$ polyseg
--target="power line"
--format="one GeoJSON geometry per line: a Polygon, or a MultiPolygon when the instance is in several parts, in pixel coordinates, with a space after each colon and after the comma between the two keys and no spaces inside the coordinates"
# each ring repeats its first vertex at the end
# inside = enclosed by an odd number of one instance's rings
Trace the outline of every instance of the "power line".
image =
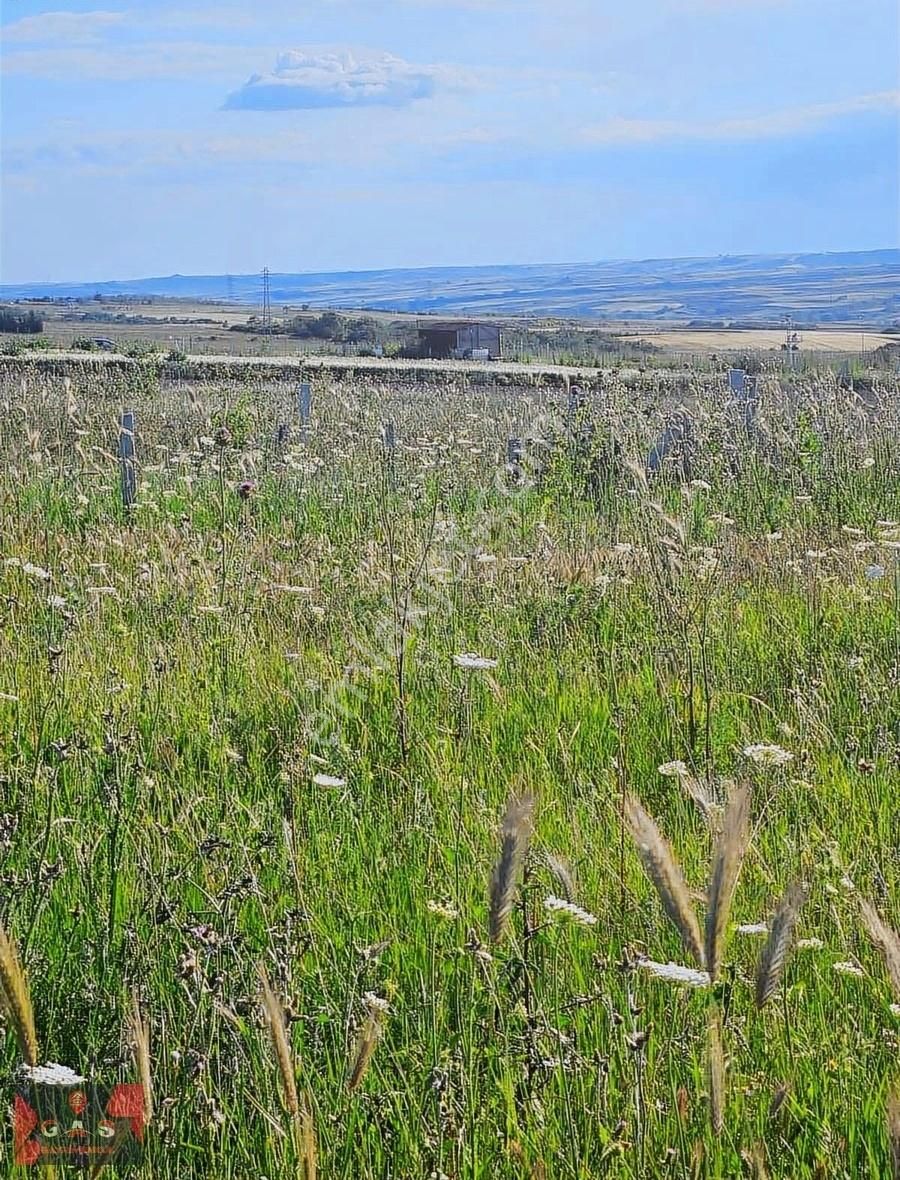
{"type": "Polygon", "coordinates": [[[271,337],[272,331],[271,297],[270,294],[270,272],[267,266],[262,270],[263,292],[262,315],[262,331],[267,340],[271,337]]]}

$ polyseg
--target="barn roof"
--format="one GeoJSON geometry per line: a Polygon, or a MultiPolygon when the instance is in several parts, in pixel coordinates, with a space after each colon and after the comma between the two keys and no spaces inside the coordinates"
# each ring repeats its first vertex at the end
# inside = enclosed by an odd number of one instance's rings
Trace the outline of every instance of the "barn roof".
{"type": "Polygon", "coordinates": [[[478,327],[500,329],[500,324],[479,319],[438,320],[426,319],[417,321],[417,330],[422,331],[455,331],[476,326],[478,327]]]}

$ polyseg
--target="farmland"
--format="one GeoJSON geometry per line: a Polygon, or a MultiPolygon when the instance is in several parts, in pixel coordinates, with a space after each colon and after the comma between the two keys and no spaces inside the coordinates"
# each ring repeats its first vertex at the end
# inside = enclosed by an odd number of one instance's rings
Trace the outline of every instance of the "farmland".
{"type": "MultiPolygon", "coordinates": [[[[882,369],[847,387],[833,373],[763,368],[754,401],[734,400],[722,369],[582,372],[584,400],[570,399],[561,372],[355,367],[312,370],[312,419],[299,423],[295,379],[259,368],[171,377],[152,367],[71,362],[55,373],[18,357],[2,361],[0,620],[0,857],[4,924],[17,943],[33,1005],[39,1056],[108,1079],[149,1081],[153,1104],[143,1176],[404,1178],[887,1177],[900,1140],[897,1099],[900,967],[874,916],[900,926],[897,795],[900,778],[900,382],[882,369]],[[123,507],[117,453],[121,410],[136,413],[137,501],[123,507]]],[[[7,1073],[23,1056],[11,1034],[1,1045],[7,1073]]],[[[6,1020],[22,1039],[22,1007],[6,1020]]]]}

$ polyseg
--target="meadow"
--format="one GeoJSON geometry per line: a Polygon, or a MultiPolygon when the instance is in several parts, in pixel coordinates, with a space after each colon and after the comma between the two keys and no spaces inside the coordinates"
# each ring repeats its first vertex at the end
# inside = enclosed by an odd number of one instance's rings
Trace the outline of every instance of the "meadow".
{"type": "Polygon", "coordinates": [[[151,1122],[139,1178],[511,1178],[884,1178],[900,1174],[900,817],[900,380],[882,374],[850,391],[829,372],[760,374],[757,404],[736,404],[723,373],[599,373],[576,405],[563,385],[353,374],[316,376],[308,430],[298,423],[295,384],[262,376],[161,382],[154,372],[43,374],[10,361],[0,373],[0,919],[19,951],[0,940],[0,978],[7,1009],[0,1064],[8,1081],[24,1055],[102,1078],[150,1082],[151,1122]],[[138,501],[123,508],[116,453],[120,410],[136,412],[138,501]]]}

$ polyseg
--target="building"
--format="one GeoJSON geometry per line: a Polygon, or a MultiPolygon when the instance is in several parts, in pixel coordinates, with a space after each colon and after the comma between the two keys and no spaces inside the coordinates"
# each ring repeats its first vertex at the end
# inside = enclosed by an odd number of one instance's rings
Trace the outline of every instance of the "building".
{"type": "Polygon", "coordinates": [[[418,325],[419,352],[421,356],[429,358],[446,358],[495,360],[501,357],[501,332],[499,326],[481,322],[442,322],[436,321],[418,325]]]}

